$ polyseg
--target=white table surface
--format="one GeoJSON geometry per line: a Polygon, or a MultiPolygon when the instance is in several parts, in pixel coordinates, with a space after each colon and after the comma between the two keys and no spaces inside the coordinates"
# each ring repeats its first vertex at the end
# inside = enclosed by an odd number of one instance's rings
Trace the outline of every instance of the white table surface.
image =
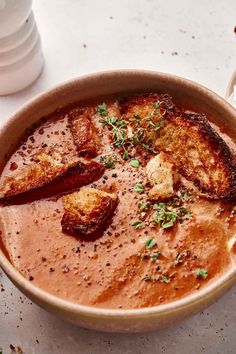
{"type": "MultiPolygon", "coordinates": [[[[236,67],[236,39],[233,30],[236,23],[236,0],[177,0],[106,0],[34,0],[33,8],[42,39],[45,58],[45,68],[37,82],[22,92],[6,97],[0,98],[0,121],[1,125],[22,104],[35,95],[60,82],[81,74],[107,69],[128,68],[150,69],[172,73],[194,80],[208,87],[223,96],[229,79],[236,67]]],[[[0,298],[0,346],[5,354],[10,353],[9,345],[20,346],[26,354],[71,354],[75,353],[98,354],[162,353],[171,354],[196,354],[200,353],[213,354],[236,354],[236,285],[217,302],[203,312],[179,324],[166,329],[144,334],[132,334],[128,335],[100,333],[76,327],[66,323],[34,305],[20,293],[0,270],[0,298]]]]}

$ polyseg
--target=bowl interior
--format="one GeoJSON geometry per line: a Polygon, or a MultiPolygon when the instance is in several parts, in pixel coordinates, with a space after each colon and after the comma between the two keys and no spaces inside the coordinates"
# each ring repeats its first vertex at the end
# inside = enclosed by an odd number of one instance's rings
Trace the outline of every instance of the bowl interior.
{"type": "MultiPolygon", "coordinates": [[[[16,112],[0,130],[0,167],[2,168],[5,163],[6,156],[11,153],[25,130],[42,117],[52,112],[58,108],[65,106],[76,101],[82,101],[97,97],[116,94],[121,95],[134,92],[145,92],[154,91],[158,92],[169,93],[177,104],[206,114],[209,119],[219,125],[234,139],[236,139],[236,110],[232,107],[223,99],[211,91],[193,82],[174,76],[166,74],[154,72],[136,71],[113,71],[100,73],[89,75],[72,80],[54,88],[36,97],[16,112]]],[[[133,310],[108,310],[96,309],[71,303],[51,295],[38,288],[20,275],[10,264],[0,251],[0,262],[5,270],[16,284],[27,293],[31,293],[34,299],[40,298],[42,302],[47,302],[50,306],[60,308],[64,307],[71,312],[95,314],[112,315],[116,314],[122,316],[126,313],[130,315],[141,315],[147,313],[151,314],[172,311],[192,303],[199,301],[204,298],[208,298],[219,292],[219,287],[226,288],[236,279],[236,270],[232,270],[215,281],[214,284],[210,284],[198,293],[172,303],[145,309],[133,310]]]]}

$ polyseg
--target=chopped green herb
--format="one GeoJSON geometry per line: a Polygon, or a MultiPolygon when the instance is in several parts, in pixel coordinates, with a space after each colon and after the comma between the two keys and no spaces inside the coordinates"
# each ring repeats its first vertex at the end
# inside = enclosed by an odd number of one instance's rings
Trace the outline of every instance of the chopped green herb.
{"type": "Polygon", "coordinates": [[[156,261],[159,257],[159,252],[155,252],[154,254],[153,252],[152,259],[154,261],[156,261]]]}
{"type": "Polygon", "coordinates": [[[139,208],[141,211],[145,211],[148,210],[150,204],[149,203],[149,202],[144,201],[146,200],[141,200],[139,203],[139,208]]]}
{"type": "Polygon", "coordinates": [[[114,156],[110,155],[104,155],[106,156],[101,156],[100,158],[100,162],[106,166],[108,168],[115,168],[115,161],[114,156]]]}
{"type": "Polygon", "coordinates": [[[189,218],[191,214],[183,207],[177,208],[179,209],[174,209],[175,206],[169,202],[169,204],[164,203],[160,203],[154,204],[153,209],[157,211],[157,212],[154,218],[154,222],[160,225],[161,228],[166,229],[173,227],[178,220],[182,221],[185,218],[189,218]]]}
{"type": "Polygon", "coordinates": [[[124,152],[123,158],[126,160],[127,158],[128,160],[128,153],[125,147],[131,144],[130,140],[127,135],[127,125],[126,120],[115,117],[108,117],[103,119],[99,121],[102,125],[103,127],[108,126],[108,128],[112,131],[113,135],[113,145],[118,148],[122,148],[124,152]]]}
{"type": "Polygon", "coordinates": [[[182,195],[182,199],[186,201],[188,201],[190,198],[190,194],[189,196],[188,192],[186,192],[182,195]]]}
{"type": "Polygon", "coordinates": [[[196,270],[195,273],[195,277],[197,278],[202,277],[200,278],[206,279],[208,276],[208,271],[202,268],[200,268],[196,270]]]}
{"type": "Polygon", "coordinates": [[[171,214],[172,219],[167,222],[163,223],[162,223],[161,227],[163,228],[161,229],[165,229],[173,227],[176,221],[176,218],[174,214],[173,215],[171,214]]]}
{"type": "Polygon", "coordinates": [[[158,102],[154,103],[153,108],[154,108],[146,118],[146,119],[148,122],[148,126],[152,126],[155,133],[158,130],[162,127],[164,122],[163,115],[160,111],[159,109],[160,107],[160,101],[156,101],[158,102]],[[155,122],[154,120],[155,118],[155,122]]]}
{"type": "MultiPolygon", "coordinates": [[[[113,135],[113,144],[115,147],[123,150],[123,157],[126,161],[129,157],[129,150],[137,145],[141,146],[146,150],[152,153],[156,154],[157,152],[153,146],[153,142],[156,138],[155,132],[160,129],[163,125],[164,121],[164,112],[160,110],[161,104],[160,100],[153,104],[153,108],[147,117],[141,117],[138,113],[134,113],[132,117],[129,117],[130,121],[130,125],[128,125],[125,115],[121,117],[109,117],[109,113],[105,102],[101,103],[97,108],[97,112],[101,117],[100,123],[105,127],[106,125],[113,135]],[[147,122],[145,129],[141,124],[144,120],[148,121],[147,122]],[[146,132],[146,128],[150,126],[150,132],[146,132]],[[129,133],[129,128],[131,128],[132,132],[131,137],[129,133]]],[[[138,167],[137,165],[132,167],[138,167]]]]}
{"type": "Polygon", "coordinates": [[[101,103],[103,104],[98,105],[97,109],[97,113],[102,116],[104,116],[102,117],[108,116],[107,106],[105,102],[101,103]]]}
{"type": "Polygon", "coordinates": [[[164,203],[157,203],[159,204],[154,204],[153,207],[154,210],[160,210],[166,207],[166,204],[164,203]]]}
{"type": "Polygon", "coordinates": [[[185,218],[189,218],[191,216],[191,212],[186,210],[185,215],[184,214],[185,218]]]}
{"type": "Polygon", "coordinates": [[[172,206],[173,207],[177,207],[181,205],[181,200],[178,198],[177,197],[173,198],[173,199],[169,201],[168,205],[172,206]]]}
{"type": "Polygon", "coordinates": [[[156,240],[154,238],[150,238],[148,239],[147,239],[145,243],[147,248],[149,249],[153,248],[156,244],[156,240]]]}
{"type": "Polygon", "coordinates": [[[182,217],[189,218],[191,215],[190,210],[189,212],[186,208],[182,207],[180,207],[177,212],[178,219],[179,218],[184,218],[182,217]]]}
{"type": "Polygon", "coordinates": [[[127,150],[125,150],[123,154],[123,159],[126,160],[129,158],[129,155],[127,150]]]}
{"type": "Polygon", "coordinates": [[[158,211],[154,219],[154,221],[160,225],[162,227],[160,228],[166,229],[174,226],[174,225],[177,220],[177,214],[176,214],[172,211],[170,211],[164,207],[162,209],[158,210],[158,211]]]}
{"type": "Polygon", "coordinates": [[[160,118],[157,123],[154,122],[152,118],[153,117],[148,117],[148,126],[152,126],[154,127],[154,131],[156,131],[160,129],[163,125],[163,118],[160,118]]]}
{"type": "Polygon", "coordinates": [[[136,229],[142,227],[143,226],[143,222],[138,220],[134,222],[133,221],[132,226],[134,226],[136,229]]]}
{"type": "Polygon", "coordinates": [[[166,275],[162,275],[161,278],[162,282],[167,283],[169,283],[169,280],[166,275]]]}
{"type": "Polygon", "coordinates": [[[112,129],[113,135],[113,143],[116,147],[120,148],[123,147],[126,141],[127,137],[127,132],[124,128],[126,125],[125,121],[120,121],[118,125],[112,129]]]}
{"type": "Polygon", "coordinates": [[[173,217],[173,219],[169,221],[164,223],[161,225],[162,229],[170,229],[168,228],[173,227],[176,221],[175,217],[173,217]]]}
{"type": "Polygon", "coordinates": [[[137,193],[141,193],[140,194],[144,192],[144,188],[142,184],[141,183],[137,183],[134,188],[134,189],[137,193]]]}
{"type": "Polygon", "coordinates": [[[138,144],[142,143],[145,137],[145,130],[143,128],[139,127],[135,132],[133,136],[133,143],[134,145],[138,145],[138,144]]]}
{"type": "Polygon", "coordinates": [[[118,118],[116,117],[107,117],[109,118],[105,118],[98,121],[101,123],[103,127],[107,125],[114,128],[116,123],[118,120],[118,118]]]}
{"type": "MultiPolygon", "coordinates": [[[[147,133],[141,125],[141,119],[146,119],[148,123],[148,126],[152,127],[151,132],[155,132],[160,129],[163,125],[163,113],[160,112],[160,102],[158,101],[153,105],[153,109],[149,115],[145,118],[139,116],[138,114],[134,113],[131,122],[135,125],[129,126],[124,115],[120,118],[116,117],[109,117],[109,112],[107,111],[107,107],[106,103],[99,104],[97,108],[97,112],[102,118],[100,122],[104,128],[106,125],[113,135],[113,144],[115,147],[123,150],[123,159],[126,160],[129,158],[129,148],[132,148],[138,145],[142,146],[146,150],[152,153],[157,153],[153,146],[153,142],[156,137],[147,133]],[[129,128],[132,128],[132,135],[130,136],[129,132],[129,128]]],[[[132,167],[138,167],[137,165],[132,167]]]]}
{"type": "Polygon", "coordinates": [[[131,166],[135,168],[138,168],[140,164],[138,160],[131,160],[130,163],[131,166]]]}
{"type": "Polygon", "coordinates": [[[145,253],[141,255],[141,259],[143,260],[149,258],[149,254],[145,253]]]}
{"type": "Polygon", "coordinates": [[[153,148],[152,144],[152,142],[153,144],[152,139],[150,139],[144,143],[141,144],[144,149],[152,153],[156,154],[158,152],[153,148]]]}
{"type": "Polygon", "coordinates": [[[152,277],[150,276],[146,276],[141,280],[147,281],[151,281],[152,279],[152,277]]]}

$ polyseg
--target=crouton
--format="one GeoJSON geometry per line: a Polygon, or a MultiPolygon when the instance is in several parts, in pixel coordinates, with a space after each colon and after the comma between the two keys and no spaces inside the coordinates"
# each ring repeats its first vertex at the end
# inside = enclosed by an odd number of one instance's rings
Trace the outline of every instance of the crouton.
{"type": "Polygon", "coordinates": [[[122,112],[134,127],[140,126],[149,130],[144,139],[151,139],[153,148],[157,151],[162,151],[168,154],[170,161],[176,168],[178,172],[188,180],[193,182],[198,189],[207,196],[214,199],[221,198],[231,198],[236,196],[236,167],[234,155],[226,143],[213,128],[208,121],[204,114],[196,113],[177,109],[168,95],[148,94],[132,97],[123,103],[122,112]]]}
{"type": "Polygon", "coordinates": [[[25,167],[12,177],[6,177],[3,181],[2,187],[0,190],[0,201],[5,202],[24,202],[44,198],[63,193],[69,190],[77,188],[92,182],[100,178],[102,175],[105,169],[103,165],[97,162],[87,160],[83,158],[74,157],[68,161],[57,151],[54,150],[47,154],[43,151],[34,156],[34,163],[25,167]]]}
{"type": "Polygon", "coordinates": [[[95,113],[95,109],[92,107],[81,107],[81,108],[70,111],[68,115],[68,120],[74,143],[76,145],[79,156],[91,157],[95,157],[98,153],[100,144],[99,141],[98,134],[94,125],[91,119],[95,113]]]}
{"type": "Polygon", "coordinates": [[[170,119],[162,129],[158,138],[155,142],[155,147],[169,154],[171,160],[175,165],[179,172],[187,179],[193,182],[200,191],[215,199],[220,198],[235,197],[236,193],[236,166],[233,154],[223,139],[213,129],[203,114],[187,112],[182,112],[179,116],[175,116],[170,119]]]}
{"type": "Polygon", "coordinates": [[[163,152],[162,152],[151,159],[150,159],[146,167],[146,171],[147,177],[152,187],[149,192],[149,198],[155,200],[163,200],[168,198],[172,196],[174,192],[174,178],[173,165],[167,161],[163,152]]]}
{"type": "Polygon", "coordinates": [[[62,198],[65,211],[61,223],[63,232],[73,234],[77,234],[80,236],[91,236],[99,232],[100,232],[106,228],[118,203],[118,198],[115,194],[107,193],[103,191],[93,188],[83,187],[77,192],[67,195],[62,198]]]}

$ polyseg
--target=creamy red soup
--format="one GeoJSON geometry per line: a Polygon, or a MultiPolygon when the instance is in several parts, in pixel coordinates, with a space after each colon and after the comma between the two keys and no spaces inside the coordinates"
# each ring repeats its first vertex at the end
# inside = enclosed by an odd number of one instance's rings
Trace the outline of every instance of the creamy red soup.
{"type": "Polygon", "coordinates": [[[35,285],[61,298],[85,305],[106,308],[126,309],[147,307],[167,303],[197,292],[235,265],[235,171],[234,142],[220,132],[220,127],[213,126],[202,113],[195,113],[176,106],[173,99],[166,94],[153,93],[126,97],[106,98],[84,104],[76,103],[42,118],[36,126],[27,130],[19,145],[6,163],[1,175],[1,196],[0,224],[2,248],[16,269],[35,285]]]}

